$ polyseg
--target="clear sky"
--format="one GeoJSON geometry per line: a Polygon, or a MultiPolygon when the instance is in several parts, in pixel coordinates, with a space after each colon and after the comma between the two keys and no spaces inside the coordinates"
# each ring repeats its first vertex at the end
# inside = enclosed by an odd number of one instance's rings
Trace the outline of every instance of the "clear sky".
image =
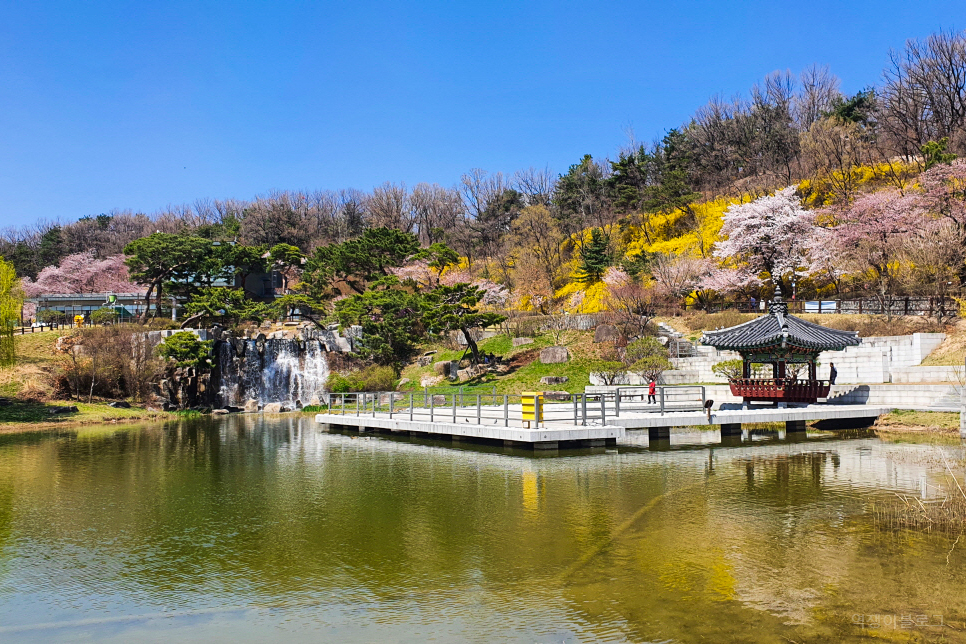
{"type": "Polygon", "coordinates": [[[787,68],[796,73],[813,62],[829,64],[850,94],[878,80],[890,49],[939,29],[966,29],[966,2],[875,0],[788,2],[697,1],[579,2],[124,2],[0,2],[0,227],[25,224],[42,218],[68,220],[117,208],[149,212],[202,198],[248,198],[276,189],[369,189],[385,181],[453,185],[471,167],[510,172],[535,165],[561,172],[585,154],[611,156],[632,130],[638,140],[649,141],[681,123],[713,94],[743,92],[770,71],[787,68]]]}

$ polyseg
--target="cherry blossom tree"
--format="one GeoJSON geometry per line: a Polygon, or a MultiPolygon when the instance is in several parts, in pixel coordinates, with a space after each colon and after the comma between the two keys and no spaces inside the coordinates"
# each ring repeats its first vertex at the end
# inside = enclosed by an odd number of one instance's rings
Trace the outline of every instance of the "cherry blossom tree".
{"type": "Polygon", "coordinates": [[[641,283],[617,267],[609,267],[601,277],[607,288],[605,299],[607,309],[606,320],[615,327],[621,335],[623,344],[646,334],[648,324],[657,313],[663,298],[656,290],[653,283],[641,283]]]}
{"type": "Polygon", "coordinates": [[[815,226],[807,243],[807,249],[809,260],[807,267],[808,272],[817,282],[832,285],[836,293],[840,293],[840,286],[845,273],[845,266],[841,259],[837,250],[835,233],[832,229],[819,226],[815,226]]]}
{"type": "Polygon", "coordinates": [[[390,274],[396,276],[401,282],[405,283],[408,281],[414,282],[419,289],[430,289],[440,284],[439,277],[436,271],[430,268],[428,260],[413,260],[399,267],[392,267],[387,269],[390,274]]]}
{"type": "Polygon", "coordinates": [[[764,273],[775,283],[787,287],[783,282],[785,276],[806,263],[807,242],[814,224],[812,215],[803,208],[794,187],[788,187],[772,195],[759,198],[752,202],[732,205],[725,213],[721,234],[727,238],[716,245],[714,256],[724,262],[724,266],[713,281],[729,290],[735,290],[739,285],[753,282],[747,275],[753,275],[759,280],[764,273]],[[733,271],[729,277],[727,271],[733,271]]]}
{"type": "Polygon", "coordinates": [[[63,258],[58,266],[49,266],[40,271],[36,280],[23,279],[23,289],[28,298],[58,293],[145,293],[145,288],[130,281],[124,255],[114,255],[98,260],[92,251],[69,255],[63,258]]]}
{"type": "MultiPolygon", "coordinates": [[[[957,159],[948,164],[939,163],[920,175],[919,180],[922,190],[920,200],[921,206],[930,213],[951,221],[958,231],[960,237],[966,244],[966,159],[957,159]]],[[[966,285],[966,263],[960,263],[955,269],[960,282],[966,285]]]]}
{"type": "Polygon", "coordinates": [[[671,299],[685,297],[700,287],[703,280],[712,270],[711,262],[704,258],[695,257],[685,254],[678,255],[666,254],[657,254],[651,262],[651,272],[656,282],[658,291],[671,299]]]}
{"type": "Polygon", "coordinates": [[[833,249],[844,269],[867,279],[884,312],[891,315],[891,303],[901,282],[904,252],[913,232],[926,226],[928,222],[920,199],[916,196],[904,195],[894,189],[888,189],[861,196],[850,205],[822,210],[817,213],[819,218],[837,222],[830,230],[829,247],[833,249]]]}

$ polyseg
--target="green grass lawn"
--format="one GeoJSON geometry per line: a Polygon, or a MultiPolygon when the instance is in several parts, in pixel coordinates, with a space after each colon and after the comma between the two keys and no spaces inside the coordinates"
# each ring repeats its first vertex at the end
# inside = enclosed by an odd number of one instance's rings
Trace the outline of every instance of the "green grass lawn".
{"type": "Polygon", "coordinates": [[[85,403],[73,401],[60,401],[48,403],[40,403],[15,401],[8,405],[0,406],[0,428],[22,424],[48,423],[53,424],[113,422],[126,420],[167,418],[169,414],[162,412],[155,412],[136,407],[128,409],[118,409],[110,407],[105,403],[85,403]],[[51,415],[51,409],[55,407],[75,405],[79,411],[70,413],[51,415]]]}
{"type": "MultiPolygon", "coordinates": [[[[504,374],[489,373],[462,383],[445,382],[431,388],[431,392],[446,393],[463,389],[464,393],[494,393],[503,394],[518,394],[528,391],[558,390],[572,393],[583,392],[585,387],[590,384],[589,374],[595,370],[601,361],[599,345],[593,343],[593,332],[569,331],[561,340],[561,344],[568,347],[570,359],[567,363],[555,364],[542,364],[539,360],[539,349],[554,345],[554,338],[550,333],[534,334],[533,343],[514,347],[510,336],[500,335],[479,342],[480,352],[491,353],[511,362],[511,372],[504,374]],[[567,376],[568,382],[558,385],[547,385],[540,382],[540,378],[546,376],[567,376]]],[[[436,375],[432,367],[419,367],[411,365],[402,370],[402,377],[411,379],[402,389],[409,390],[421,390],[420,382],[423,377],[436,375]]],[[[465,354],[462,350],[456,351],[439,346],[426,346],[423,351],[437,350],[432,361],[458,360],[465,354]]]]}

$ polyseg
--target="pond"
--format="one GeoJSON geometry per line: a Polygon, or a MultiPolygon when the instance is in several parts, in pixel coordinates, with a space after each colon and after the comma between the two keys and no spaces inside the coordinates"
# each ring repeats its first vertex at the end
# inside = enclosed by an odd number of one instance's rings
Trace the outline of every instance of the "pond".
{"type": "Polygon", "coordinates": [[[947,471],[963,472],[962,447],[885,443],[872,436],[817,434],[791,442],[763,432],[750,444],[728,447],[708,444],[708,433],[680,436],[670,450],[648,451],[647,442],[548,456],[494,447],[330,433],[307,417],[271,419],[248,415],[215,420],[0,436],[0,641],[207,642],[313,641],[378,642],[820,642],[863,641],[872,636],[898,641],[962,641],[966,599],[966,545],[953,533],[887,529],[873,520],[872,504],[928,503],[954,484],[947,471]]]}

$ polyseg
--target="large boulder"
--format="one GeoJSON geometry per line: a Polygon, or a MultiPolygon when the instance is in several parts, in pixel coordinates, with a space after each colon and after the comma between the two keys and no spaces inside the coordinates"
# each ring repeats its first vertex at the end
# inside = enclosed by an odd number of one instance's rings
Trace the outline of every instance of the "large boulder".
{"type": "Polygon", "coordinates": [[[534,342],[533,338],[527,337],[518,337],[512,339],[512,346],[516,347],[531,344],[534,342]]]}
{"type": "Polygon", "coordinates": [[[250,399],[245,402],[244,411],[248,413],[253,413],[258,411],[259,404],[257,399],[250,399]]]}
{"type": "Polygon", "coordinates": [[[422,356],[417,359],[417,366],[422,367],[427,367],[431,365],[433,356],[429,355],[425,356],[422,356]]]}
{"type": "Polygon", "coordinates": [[[448,377],[453,370],[451,361],[441,361],[433,363],[434,372],[441,376],[448,377]]]}
{"type": "Polygon", "coordinates": [[[613,342],[617,341],[619,337],[619,334],[617,330],[614,326],[605,324],[597,326],[594,335],[594,343],[613,342]]]}
{"type": "Polygon", "coordinates": [[[544,394],[544,399],[548,401],[556,401],[565,402],[570,400],[571,396],[570,392],[562,391],[545,391],[544,394]]]}
{"type": "Polygon", "coordinates": [[[541,383],[550,385],[561,384],[568,382],[569,378],[565,376],[545,376],[540,379],[541,383]]]}
{"type": "Polygon", "coordinates": [[[562,346],[552,346],[541,349],[540,356],[540,362],[544,364],[553,364],[564,363],[569,360],[569,352],[567,348],[562,346]]]}
{"type": "Polygon", "coordinates": [[[441,376],[430,376],[426,375],[421,378],[420,383],[420,387],[433,387],[438,385],[445,379],[441,376]]]}
{"type": "Polygon", "coordinates": [[[282,403],[276,402],[265,404],[262,411],[265,413],[280,413],[282,410],[282,403]]]}

